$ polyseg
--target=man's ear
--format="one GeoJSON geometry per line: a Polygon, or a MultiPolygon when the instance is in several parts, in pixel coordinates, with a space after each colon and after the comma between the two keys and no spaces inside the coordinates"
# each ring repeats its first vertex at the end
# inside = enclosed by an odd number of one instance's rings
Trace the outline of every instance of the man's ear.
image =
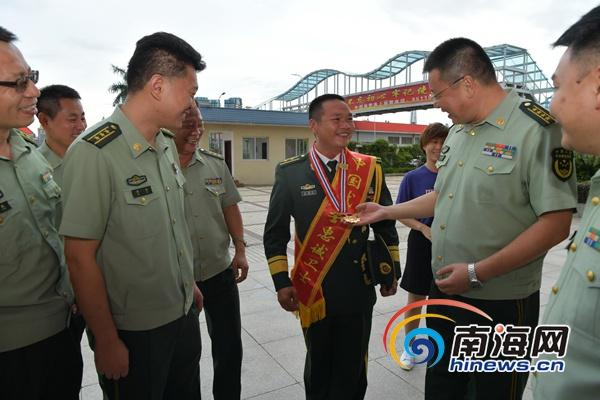
{"type": "Polygon", "coordinates": [[[166,82],[164,76],[160,74],[153,74],[149,80],[146,85],[146,89],[148,90],[150,94],[155,100],[160,101],[163,96],[165,88],[165,84],[166,82]]]}
{"type": "Polygon", "coordinates": [[[595,108],[596,110],[600,110],[600,64],[593,69],[590,73],[592,76],[592,84],[594,85],[595,89],[595,108]]]}
{"type": "Polygon", "coordinates": [[[37,115],[38,120],[44,129],[45,128],[46,128],[50,119],[51,119],[47,114],[43,112],[39,112],[37,115]]]}

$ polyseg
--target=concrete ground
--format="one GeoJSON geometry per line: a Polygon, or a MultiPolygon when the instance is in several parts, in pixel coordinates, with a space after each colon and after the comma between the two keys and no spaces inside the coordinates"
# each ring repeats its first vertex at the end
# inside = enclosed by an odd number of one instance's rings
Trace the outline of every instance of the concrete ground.
{"type": "MultiPolygon", "coordinates": [[[[240,205],[244,222],[246,239],[248,243],[247,256],[250,266],[249,278],[239,285],[242,319],[242,334],[244,353],[242,376],[242,398],[257,400],[289,400],[304,399],[303,384],[303,369],[305,350],[299,322],[293,315],[282,310],[278,304],[262,246],[262,236],[269,203],[270,187],[247,187],[239,189],[243,199],[240,205]]],[[[383,348],[382,337],[385,326],[395,311],[406,304],[406,293],[400,289],[395,296],[378,299],[374,312],[369,354],[367,399],[423,399],[425,366],[418,366],[409,373],[399,368],[383,348]]],[[[541,312],[542,316],[552,286],[557,279],[566,256],[565,243],[561,243],[551,250],[545,259],[541,291],[541,312]]],[[[102,400],[102,394],[98,384],[92,353],[84,336],[82,344],[84,357],[84,371],[81,400],[102,400]]],[[[201,314],[201,331],[203,350],[200,368],[201,372],[202,398],[212,399],[212,364],[209,338],[204,318],[201,314]]],[[[400,250],[403,267],[408,232],[407,228],[397,222],[400,239],[400,250]]],[[[395,200],[401,177],[388,177],[387,183],[395,200]]],[[[291,263],[294,248],[289,244],[288,251],[291,263]]],[[[580,219],[574,218],[572,230],[578,225],[580,219]]],[[[531,392],[528,388],[524,399],[531,399],[531,392]]]]}

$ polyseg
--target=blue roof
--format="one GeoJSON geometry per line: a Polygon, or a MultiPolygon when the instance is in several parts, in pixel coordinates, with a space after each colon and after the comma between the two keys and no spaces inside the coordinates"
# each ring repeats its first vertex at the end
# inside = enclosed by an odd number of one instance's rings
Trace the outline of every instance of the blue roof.
{"type": "Polygon", "coordinates": [[[308,126],[308,113],[280,111],[274,111],[251,109],[219,108],[213,107],[200,107],[204,122],[215,123],[225,123],[255,125],[272,125],[295,126],[308,126]]]}

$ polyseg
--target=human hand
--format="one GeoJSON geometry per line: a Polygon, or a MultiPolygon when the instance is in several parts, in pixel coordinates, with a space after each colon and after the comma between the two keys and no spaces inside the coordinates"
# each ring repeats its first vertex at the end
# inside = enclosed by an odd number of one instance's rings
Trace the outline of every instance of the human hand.
{"type": "Polygon", "coordinates": [[[248,262],[245,254],[239,253],[236,251],[232,261],[232,265],[235,279],[236,283],[240,283],[246,279],[248,274],[249,268],[248,262]]]}
{"type": "Polygon", "coordinates": [[[451,295],[459,295],[470,290],[470,281],[468,276],[467,265],[466,263],[457,263],[446,265],[436,272],[436,277],[435,283],[442,292],[451,295]]]}
{"type": "Polygon", "coordinates": [[[116,380],[128,376],[129,362],[129,353],[127,348],[120,338],[116,337],[116,339],[105,342],[100,340],[96,340],[94,352],[96,368],[99,373],[112,380],[116,380]]]}
{"type": "Polygon", "coordinates": [[[287,311],[297,311],[299,308],[299,306],[296,289],[292,286],[288,286],[277,291],[277,297],[280,304],[283,309],[287,311]]]}
{"type": "Polygon", "coordinates": [[[382,220],[386,219],[385,211],[385,207],[377,203],[371,202],[366,203],[362,203],[356,206],[356,215],[360,220],[355,225],[359,226],[371,224],[382,220]]]}
{"type": "Polygon", "coordinates": [[[385,285],[380,285],[380,294],[384,297],[395,295],[397,292],[398,281],[395,278],[392,284],[389,289],[384,286],[385,285]]]}
{"type": "Polygon", "coordinates": [[[423,226],[420,231],[429,241],[433,241],[432,240],[431,228],[428,226],[423,224],[423,226]]]}
{"type": "Polygon", "coordinates": [[[198,312],[201,312],[203,307],[203,295],[198,287],[196,283],[194,283],[194,287],[193,294],[195,304],[198,310],[198,312]]]}

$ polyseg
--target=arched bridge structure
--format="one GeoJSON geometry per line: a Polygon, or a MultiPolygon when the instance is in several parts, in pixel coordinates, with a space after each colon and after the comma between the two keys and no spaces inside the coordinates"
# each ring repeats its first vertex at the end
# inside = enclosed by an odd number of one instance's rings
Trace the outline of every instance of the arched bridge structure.
{"type": "MultiPolygon", "coordinates": [[[[260,104],[257,108],[268,110],[297,111],[306,111],[310,102],[319,95],[327,93],[336,93],[345,96],[354,114],[360,115],[379,114],[392,112],[431,108],[433,104],[430,100],[426,74],[422,73],[423,62],[430,52],[414,50],[401,53],[391,58],[374,70],[363,74],[353,74],[331,69],[320,69],[306,75],[287,91],[260,104]]],[[[496,70],[497,79],[503,86],[515,88],[522,96],[530,98],[547,107],[550,102],[554,88],[525,48],[507,44],[503,44],[484,48],[496,70]]]]}

